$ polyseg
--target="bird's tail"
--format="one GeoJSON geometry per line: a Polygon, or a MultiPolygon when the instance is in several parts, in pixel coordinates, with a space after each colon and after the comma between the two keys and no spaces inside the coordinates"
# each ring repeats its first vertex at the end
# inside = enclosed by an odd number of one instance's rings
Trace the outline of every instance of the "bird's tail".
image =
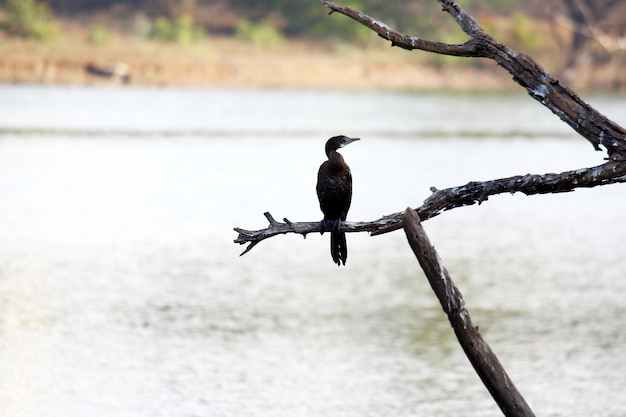
{"type": "Polygon", "coordinates": [[[345,232],[333,231],[331,233],[331,253],[333,261],[340,267],[342,263],[345,265],[347,257],[347,251],[346,236],[345,232]]]}

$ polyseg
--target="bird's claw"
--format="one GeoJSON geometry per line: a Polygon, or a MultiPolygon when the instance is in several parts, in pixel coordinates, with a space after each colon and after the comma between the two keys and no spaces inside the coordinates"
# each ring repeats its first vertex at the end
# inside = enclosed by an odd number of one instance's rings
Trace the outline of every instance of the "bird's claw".
{"type": "Polygon", "coordinates": [[[341,224],[341,220],[338,219],[332,220],[325,219],[320,222],[320,233],[323,234],[326,232],[338,232],[340,229],[341,224]]]}

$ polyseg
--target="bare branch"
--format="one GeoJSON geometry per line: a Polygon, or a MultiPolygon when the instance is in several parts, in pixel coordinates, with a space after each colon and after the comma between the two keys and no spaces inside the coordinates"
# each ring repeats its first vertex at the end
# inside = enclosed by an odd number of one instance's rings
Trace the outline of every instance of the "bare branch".
{"type": "Polygon", "coordinates": [[[607,149],[610,158],[616,160],[626,160],[626,130],[610,120],[586,103],[572,91],[550,75],[529,56],[519,53],[496,41],[481,28],[473,17],[468,14],[454,0],[438,0],[444,11],[450,14],[470,39],[462,45],[451,45],[428,41],[394,31],[385,24],[359,11],[327,1],[321,2],[333,12],[338,12],[353,19],[374,31],[381,37],[390,41],[392,45],[409,50],[417,49],[442,54],[466,57],[482,57],[492,59],[509,72],[517,83],[526,89],[529,95],[548,108],[562,120],[594,145],[595,150],[601,150],[601,146],[607,149]]]}
{"type": "MultiPolygon", "coordinates": [[[[579,188],[589,188],[602,185],[626,182],[626,163],[609,162],[600,166],[589,168],[584,168],[559,174],[534,175],[530,174],[481,182],[471,182],[465,185],[442,190],[430,189],[434,192],[421,206],[415,209],[423,221],[436,216],[444,211],[487,201],[489,196],[505,193],[511,193],[520,192],[526,195],[569,192],[579,188]]],[[[373,232],[372,235],[382,234],[402,228],[402,219],[403,213],[399,212],[386,216],[389,227],[382,230],[373,232]]]]}
{"type": "Polygon", "coordinates": [[[357,10],[348,7],[340,6],[331,2],[325,1],[321,1],[321,2],[332,11],[329,13],[338,12],[354,19],[376,32],[379,36],[392,42],[392,46],[398,46],[404,49],[410,50],[417,49],[440,54],[465,57],[478,57],[482,56],[478,50],[474,42],[468,42],[462,45],[455,45],[421,39],[417,37],[406,35],[391,29],[388,25],[373,18],[357,10]]]}
{"type": "MultiPolygon", "coordinates": [[[[295,233],[303,235],[305,238],[308,233],[320,233],[320,221],[306,222],[292,222],[285,218],[283,223],[277,222],[268,211],[263,215],[268,219],[270,224],[267,228],[258,230],[248,230],[240,228],[233,229],[240,234],[234,242],[240,244],[249,244],[240,256],[248,252],[255,246],[262,241],[280,234],[295,233]]],[[[349,232],[373,232],[381,230],[394,224],[396,220],[388,220],[385,216],[380,219],[370,222],[342,222],[339,230],[349,232]]]]}
{"type": "Polygon", "coordinates": [[[404,228],[408,241],[445,313],[446,313],[461,346],[477,373],[506,417],[534,417],[534,414],[511,380],[495,354],[479,333],[478,328],[473,325],[461,293],[455,285],[420,223],[419,217],[415,211],[409,208],[404,213],[404,228]]]}
{"type": "MultiPolygon", "coordinates": [[[[422,220],[427,220],[438,215],[444,211],[487,201],[489,196],[504,193],[511,193],[520,192],[527,195],[567,192],[580,188],[587,188],[609,184],[626,182],[626,163],[610,161],[600,166],[569,171],[558,174],[550,173],[542,175],[534,175],[530,174],[481,182],[471,182],[465,185],[441,190],[431,188],[432,193],[421,206],[415,209],[422,220]]],[[[277,222],[269,212],[263,213],[270,223],[267,228],[253,231],[239,228],[233,229],[240,234],[234,242],[249,245],[241,255],[248,252],[261,241],[279,234],[296,233],[304,235],[319,232],[319,221],[307,222],[294,222],[284,219],[284,223],[277,222]]],[[[376,220],[368,222],[343,222],[340,227],[340,231],[351,232],[369,232],[373,236],[379,235],[400,229],[402,225],[403,211],[384,216],[376,220]]]]}
{"type": "MultiPolygon", "coordinates": [[[[597,167],[579,169],[558,174],[526,175],[481,182],[471,182],[462,186],[439,190],[432,188],[432,195],[416,210],[423,221],[440,214],[442,211],[486,201],[493,194],[522,192],[526,195],[565,192],[578,188],[626,182],[626,131],[621,127],[598,112],[548,74],[528,56],[520,54],[497,42],[480,27],[474,18],[467,14],[454,0],[439,0],[443,10],[451,15],[470,39],[462,45],[452,45],[424,40],[394,31],[387,25],[359,11],[327,1],[322,1],[327,8],[350,17],[371,29],[395,45],[409,50],[418,49],[443,54],[467,57],[487,57],[493,59],[513,75],[516,82],[526,88],[530,96],[539,101],[593,144],[597,151],[602,146],[608,150],[609,161],[597,167]]],[[[319,232],[319,222],[278,222],[268,213],[264,213],[270,224],[266,229],[252,231],[239,228],[234,229],[240,234],[234,243],[249,244],[242,256],[261,241],[279,234],[293,233],[306,234],[319,232]]],[[[340,229],[346,232],[369,232],[374,236],[402,228],[402,212],[392,214],[370,222],[343,222],[340,229]]]]}
{"type": "Polygon", "coordinates": [[[269,212],[265,212],[264,215],[269,222],[269,226],[264,229],[254,231],[238,228],[233,229],[240,234],[234,242],[241,244],[249,243],[249,245],[240,256],[241,256],[250,251],[255,246],[263,240],[280,234],[293,233],[297,233],[302,234],[305,238],[307,233],[315,232],[319,232],[319,222],[306,222],[294,223],[285,218],[283,223],[276,221],[269,212]]]}

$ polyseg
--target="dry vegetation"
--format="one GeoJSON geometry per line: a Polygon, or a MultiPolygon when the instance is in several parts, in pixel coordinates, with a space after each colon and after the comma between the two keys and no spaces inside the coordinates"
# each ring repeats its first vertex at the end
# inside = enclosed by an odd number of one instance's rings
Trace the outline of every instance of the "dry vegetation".
{"type": "MultiPolygon", "coordinates": [[[[440,89],[463,90],[499,90],[516,88],[506,73],[489,62],[439,56],[390,48],[388,44],[374,36],[358,45],[327,40],[316,42],[290,39],[276,45],[260,45],[224,36],[207,36],[198,41],[184,45],[147,39],[111,30],[105,43],[96,45],[88,40],[89,32],[84,22],[61,21],[63,36],[55,41],[45,42],[22,39],[0,33],[0,83],[100,84],[121,84],[121,79],[96,76],[85,71],[89,64],[107,68],[121,62],[128,67],[131,85],[214,87],[219,88],[291,88],[429,90],[440,89]]],[[[556,72],[559,66],[559,45],[551,40],[547,28],[538,27],[543,41],[534,47],[515,47],[531,54],[551,72],[556,72]]],[[[572,84],[573,88],[614,90],[614,78],[622,76],[620,69],[609,66],[603,71],[596,70],[587,74],[582,73],[572,84]]],[[[507,27],[504,22],[488,22],[496,30],[507,27]]],[[[346,20],[345,24],[356,24],[346,20]]]]}

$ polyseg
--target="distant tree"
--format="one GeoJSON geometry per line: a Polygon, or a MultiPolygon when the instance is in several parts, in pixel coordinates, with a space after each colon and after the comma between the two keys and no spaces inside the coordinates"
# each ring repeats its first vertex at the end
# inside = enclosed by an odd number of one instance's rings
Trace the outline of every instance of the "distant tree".
{"type": "Polygon", "coordinates": [[[568,29],[571,36],[564,42],[567,47],[565,51],[567,55],[564,66],[564,72],[573,70],[579,63],[582,57],[595,47],[599,47],[607,54],[619,52],[626,52],[626,3],[622,0],[561,0],[556,2],[548,2],[546,8],[547,12],[555,23],[568,29]]]}
{"type": "Polygon", "coordinates": [[[87,35],[87,40],[89,44],[97,46],[101,46],[106,44],[110,42],[111,35],[107,26],[103,24],[98,24],[92,27],[91,27],[87,35]]]}
{"type": "Polygon", "coordinates": [[[5,7],[6,20],[4,24],[5,28],[9,33],[26,38],[42,40],[54,40],[60,35],[60,31],[58,23],[54,21],[52,14],[47,4],[34,0],[7,0],[5,7]]]}
{"type": "MultiPolygon", "coordinates": [[[[114,4],[121,3],[120,1],[108,0],[47,0],[46,2],[52,10],[62,14],[72,14],[88,12],[99,10],[105,10],[109,8],[114,4]]],[[[132,8],[136,8],[140,7],[143,0],[126,0],[122,3],[132,8]]]]}
{"type": "Polygon", "coordinates": [[[237,23],[236,32],[236,37],[245,41],[257,44],[268,45],[274,45],[281,44],[284,40],[282,33],[270,22],[266,20],[263,20],[257,23],[252,22],[248,19],[243,18],[237,23]]]}
{"type": "Polygon", "coordinates": [[[165,17],[159,17],[155,20],[149,33],[149,36],[154,39],[181,44],[189,44],[202,38],[204,35],[202,28],[195,24],[192,15],[185,14],[177,17],[171,20],[165,17]]]}

